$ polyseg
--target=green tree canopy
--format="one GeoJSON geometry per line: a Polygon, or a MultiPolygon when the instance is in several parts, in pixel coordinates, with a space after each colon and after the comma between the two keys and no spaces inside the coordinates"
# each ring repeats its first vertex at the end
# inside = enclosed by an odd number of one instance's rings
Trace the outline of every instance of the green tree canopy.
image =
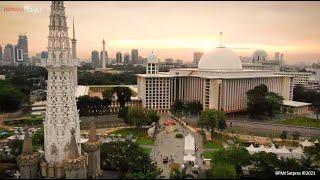
{"type": "Polygon", "coordinates": [[[200,116],[199,123],[200,127],[204,127],[211,130],[211,134],[213,137],[214,128],[218,128],[221,130],[225,129],[226,125],[226,117],[224,112],[222,111],[209,109],[205,109],[207,110],[202,111],[200,116]]]}

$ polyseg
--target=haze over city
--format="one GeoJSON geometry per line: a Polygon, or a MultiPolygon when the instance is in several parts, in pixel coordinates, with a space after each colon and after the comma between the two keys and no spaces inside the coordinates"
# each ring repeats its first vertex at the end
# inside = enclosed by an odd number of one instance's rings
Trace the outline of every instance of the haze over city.
{"type": "MultiPolygon", "coordinates": [[[[132,48],[138,48],[141,56],[146,56],[152,51],[156,51],[159,58],[163,59],[169,57],[191,61],[195,50],[206,51],[219,45],[219,31],[223,32],[223,45],[234,49],[239,55],[250,56],[254,50],[263,49],[271,56],[278,51],[283,52],[286,63],[304,62],[309,63],[320,59],[319,49],[320,45],[320,26],[317,22],[320,17],[320,2],[89,2],[65,2],[67,21],[70,29],[72,22],[72,18],[75,17],[76,35],[78,42],[78,57],[90,59],[91,50],[102,50],[102,39],[106,39],[106,49],[114,58],[116,51],[130,52],[132,48]]],[[[29,49],[32,55],[47,49],[47,39],[43,38],[49,35],[47,30],[50,1],[46,2],[0,2],[0,22],[1,26],[0,33],[0,45],[4,46],[8,43],[16,43],[18,34],[22,33],[28,35],[29,49]],[[22,8],[24,7],[38,8],[39,12],[30,13],[26,12],[4,11],[4,8],[22,8]]],[[[68,33],[71,35],[71,28],[68,33]]]]}

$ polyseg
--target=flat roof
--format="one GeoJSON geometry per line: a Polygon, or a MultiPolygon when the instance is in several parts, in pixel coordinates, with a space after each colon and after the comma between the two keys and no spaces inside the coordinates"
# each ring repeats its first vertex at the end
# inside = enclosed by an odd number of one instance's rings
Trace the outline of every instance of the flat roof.
{"type": "Polygon", "coordinates": [[[297,101],[283,100],[283,105],[295,107],[300,107],[307,106],[311,105],[311,103],[299,102],[297,101]]]}

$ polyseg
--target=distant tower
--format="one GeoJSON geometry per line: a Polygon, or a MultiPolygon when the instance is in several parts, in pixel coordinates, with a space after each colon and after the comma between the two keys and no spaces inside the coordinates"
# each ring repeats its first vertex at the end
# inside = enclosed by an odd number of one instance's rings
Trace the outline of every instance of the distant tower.
{"type": "Polygon", "coordinates": [[[117,65],[122,64],[122,53],[118,51],[116,54],[116,64],[119,64],[117,65]]]}
{"type": "Polygon", "coordinates": [[[96,68],[98,68],[100,66],[99,59],[99,52],[95,50],[93,51],[92,51],[91,55],[91,59],[92,65],[96,68]]]}
{"type": "Polygon", "coordinates": [[[106,58],[105,60],[106,56],[105,45],[105,41],[104,38],[102,42],[103,44],[102,59],[102,69],[106,69],[106,58]]]}
{"type": "Polygon", "coordinates": [[[0,64],[2,62],[3,58],[2,46],[0,44],[0,64]]]}
{"type": "Polygon", "coordinates": [[[100,165],[100,148],[102,144],[101,141],[98,140],[96,136],[96,129],[95,124],[93,119],[90,124],[89,135],[89,139],[84,145],[84,149],[87,153],[88,151],[88,175],[90,178],[94,178],[98,176],[102,175],[102,173],[100,165]]]}
{"type": "Polygon", "coordinates": [[[152,54],[147,57],[147,66],[146,73],[149,74],[157,74],[158,72],[158,59],[156,55],[152,53],[152,54]]]}
{"type": "Polygon", "coordinates": [[[123,61],[125,65],[126,63],[126,65],[130,63],[130,54],[129,53],[125,53],[124,56],[123,61]]]}
{"type": "Polygon", "coordinates": [[[25,137],[24,139],[22,153],[18,158],[19,172],[20,170],[21,179],[37,179],[39,175],[38,171],[39,163],[39,153],[35,152],[33,152],[32,141],[29,135],[28,129],[26,127],[24,133],[25,133],[25,137]]]}
{"type": "Polygon", "coordinates": [[[75,79],[74,77],[75,83],[74,81],[76,88],[78,84],[77,68],[78,62],[77,55],[77,51],[76,46],[77,40],[75,38],[75,33],[74,18],[73,20],[73,38],[71,39],[72,45],[72,59],[76,65],[74,69],[74,75],[75,79]]]}
{"type": "Polygon", "coordinates": [[[15,53],[19,53],[19,58],[16,58],[16,63],[30,64],[28,63],[30,63],[28,51],[28,39],[26,35],[19,35],[19,38],[16,46],[16,50],[15,53]]]}
{"type": "Polygon", "coordinates": [[[131,54],[131,58],[132,64],[138,64],[139,58],[138,49],[132,49],[131,54]]]}
{"type": "Polygon", "coordinates": [[[87,176],[85,175],[87,174],[86,169],[86,158],[85,156],[81,156],[78,149],[76,140],[75,136],[75,132],[72,128],[71,133],[70,146],[68,150],[69,151],[68,155],[64,161],[65,178],[68,179],[86,179],[87,176]]]}
{"type": "Polygon", "coordinates": [[[70,41],[68,35],[68,28],[66,23],[65,8],[62,1],[51,1],[51,8],[48,43],[48,60],[46,66],[48,73],[47,98],[46,114],[44,124],[44,140],[45,160],[49,163],[49,167],[56,166],[56,164],[62,164],[66,158],[69,151],[71,135],[75,138],[75,145],[78,151],[81,152],[80,139],[80,128],[78,112],[76,104],[75,91],[75,81],[74,70],[77,65],[72,58],[70,50],[70,41]],[[72,129],[74,129],[74,134],[70,134],[72,129]]]}

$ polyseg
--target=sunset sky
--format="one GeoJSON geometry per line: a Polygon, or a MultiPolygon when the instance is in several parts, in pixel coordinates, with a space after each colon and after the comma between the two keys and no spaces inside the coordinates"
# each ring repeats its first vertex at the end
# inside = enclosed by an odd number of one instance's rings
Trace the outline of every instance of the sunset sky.
{"type": "MultiPolygon", "coordinates": [[[[114,57],[116,51],[130,52],[132,48],[137,48],[142,56],[145,56],[153,51],[162,59],[169,57],[182,59],[188,61],[192,60],[194,51],[206,51],[219,45],[219,31],[223,32],[223,45],[234,49],[239,55],[250,56],[254,50],[263,49],[267,51],[270,58],[274,58],[274,52],[278,51],[282,52],[287,63],[294,63],[298,61],[312,62],[320,60],[320,2],[198,2],[124,2],[65,2],[66,12],[69,29],[69,36],[72,37],[72,18],[75,17],[76,34],[78,53],[79,58],[90,58],[92,50],[102,50],[102,38],[105,38],[109,56],[114,57]]],[[[3,48],[7,43],[16,44],[19,33],[27,34],[29,42],[29,50],[32,55],[46,49],[47,42],[50,6],[51,2],[8,2],[0,1],[0,44],[3,48]],[[23,8],[24,6],[40,11],[32,13],[23,11],[5,11],[5,8],[23,8]]]]}

